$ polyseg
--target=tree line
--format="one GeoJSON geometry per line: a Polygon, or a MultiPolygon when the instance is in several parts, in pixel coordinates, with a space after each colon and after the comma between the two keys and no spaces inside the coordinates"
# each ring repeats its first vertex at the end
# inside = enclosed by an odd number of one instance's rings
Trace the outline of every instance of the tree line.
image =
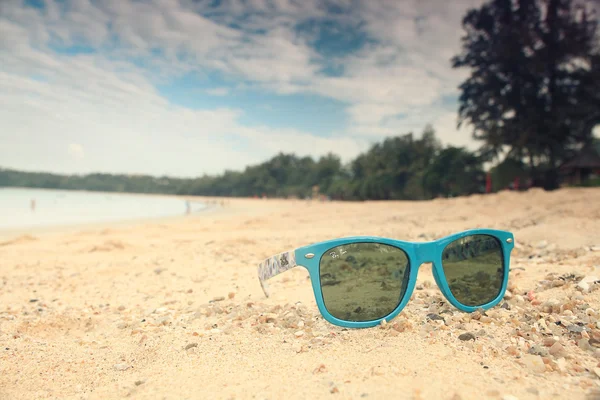
{"type": "Polygon", "coordinates": [[[474,153],[464,148],[441,145],[429,125],[417,139],[412,133],[384,139],[348,163],[343,164],[338,156],[330,154],[317,159],[282,153],[261,164],[247,167],[244,171],[227,171],[220,175],[186,179],[160,177],[98,174],[73,176],[0,170],[0,186],[10,186],[215,196],[247,196],[308,197],[317,185],[321,193],[337,199],[359,200],[372,199],[427,199],[439,196],[455,196],[481,192],[485,189],[484,165],[495,164],[491,171],[493,190],[503,188],[516,178],[547,189],[556,189],[560,183],[560,166],[585,146],[599,146],[591,131],[600,123],[600,46],[598,20],[590,0],[489,0],[479,7],[468,11],[461,22],[464,32],[459,53],[449,61],[453,68],[469,70],[470,74],[460,86],[458,125],[467,124],[472,130],[473,138],[482,145],[474,153]]]}
{"type": "Polygon", "coordinates": [[[483,191],[485,179],[482,158],[466,149],[450,146],[443,147],[435,136],[434,130],[428,125],[418,139],[411,133],[386,139],[382,142],[372,145],[370,149],[347,163],[342,163],[340,157],[331,153],[316,159],[281,153],[261,164],[246,167],[244,171],[226,171],[222,174],[213,176],[207,175],[193,179],[131,175],[96,174],[80,175],[64,175],[28,172],[0,169],[0,187],[26,187],[117,192],[157,193],[185,195],[249,197],[257,196],[306,198],[311,196],[316,185],[320,194],[336,199],[356,200],[425,199],[441,196],[457,196],[483,191]]]}

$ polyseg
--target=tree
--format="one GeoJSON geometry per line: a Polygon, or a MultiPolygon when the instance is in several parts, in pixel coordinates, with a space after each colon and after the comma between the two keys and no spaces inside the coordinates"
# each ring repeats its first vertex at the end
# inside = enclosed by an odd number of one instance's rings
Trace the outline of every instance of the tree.
{"type": "Polygon", "coordinates": [[[503,161],[495,166],[489,171],[491,175],[493,188],[495,190],[501,190],[508,187],[517,178],[524,184],[526,184],[527,170],[525,163],[521,160],[510,157],[506,157],[503,161]]]}
{"type": "Polygon", "coordinates": [[[97,174],[64,176],[44,173],[30,173],[0,169],[0,186],[16,186],[150,193],[170,193],[184,195],[229,196],[257,196],[282,197],[295,196],[303,198],[311,195],[313,186],[318,185],[321,193],[336,199],[353,200],[380,199],[426,199],[439,194],[461,195],[476,191],[478,175],[481,168],[481,158],[463,149],[443,148],[437,139],[431,126],[427,126],[418,140],[411,134],[387,138],[383,142],[375,144],[367,151],[346,165],[342,165],[341,158],[331,153],[316,159],[281,153],[263,163],[246,167],[244,171],[227,171],[217,176],[206,175],[193,179],[182,179],[162,177],[97,174]]]}
{"type": "Polygon", "coordinates": [[[474,138],[483,141],[482,154],[497,158],[506,148],[510,157],[527,160],[533,175],[541,166],[547,172],[545,185],[548,189],[557,187],[558,180],[557,169],[573,150],[591,138],[591,131],[599,116],[598,87],[598,57],[597,22],[588,4],[584,1],[564,0],[491,0],[479,8],[468,11],[462,22],[466,33],[462,40],[462,52],[452,59],[453,68],[469,68],[472,74],[460,86],[459,125],[465,122],[472,124],[474,138]]]}
{"type": "Polygon", "coordinates": [[[423,187],[430,193],[432,197],[443,196],[445,197],[482,192],[482,188],[484,175],[481,160],[480,158],[463,148],[449,146],[441,151],[425,171],[423,178],[423,187]]]}

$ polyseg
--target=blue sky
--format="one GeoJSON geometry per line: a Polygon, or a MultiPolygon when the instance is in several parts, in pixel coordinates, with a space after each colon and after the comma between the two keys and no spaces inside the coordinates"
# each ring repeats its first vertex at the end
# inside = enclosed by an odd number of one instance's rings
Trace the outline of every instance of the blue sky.
{"type": "Polygon", "coordinates": [[[226,169],[237,169],[266,160],[281,151],[317,157],[332,151],[347,161],[385,137],[412,132],[418,137],[427,123],[433,125],[443,143],[475,148],[468,129],[456,130],[457,88],[468,72],[451,70],[449,58],[458,52],[462,33],[460,22],[465,10],[480,4],[480,0],[435,1],[265,0],[194,1],[190,0],[31,0],[2,2],[0,12],[0,167],[68,173],[102,172],[184,176],[219,173],[226,169]]]}

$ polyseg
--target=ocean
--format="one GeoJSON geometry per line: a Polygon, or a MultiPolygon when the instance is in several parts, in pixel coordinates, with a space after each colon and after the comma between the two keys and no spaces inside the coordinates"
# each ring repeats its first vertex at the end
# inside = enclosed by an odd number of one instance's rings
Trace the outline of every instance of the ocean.
{"type": "MultiPolygon", "coordinates": [[[[73,225],[103,222],[121,221],[182,215],[186,214],[186,203],[184,199],[164,196],[140,195],[113,193],[35,189],[23,188],[0,188],[0,229],[13,229],[73,225]]],[[[192,213],[200,211],[207,205],[193,201],[189,206],[192,213]]]]}

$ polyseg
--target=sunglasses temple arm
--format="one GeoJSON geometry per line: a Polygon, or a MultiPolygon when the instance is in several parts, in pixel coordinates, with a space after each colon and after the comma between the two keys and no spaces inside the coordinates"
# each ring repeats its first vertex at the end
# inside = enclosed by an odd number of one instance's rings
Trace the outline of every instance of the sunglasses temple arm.
{"type": "Polygon", "coordinates": [[[297,266],[295,259],[295,250],[284,252],[273,256],[260,263],[258,267],[258,274],[262,289],[267,297],[269,297],[269,288],[266,280],[271,278],[296,266],[297,266]]]}

